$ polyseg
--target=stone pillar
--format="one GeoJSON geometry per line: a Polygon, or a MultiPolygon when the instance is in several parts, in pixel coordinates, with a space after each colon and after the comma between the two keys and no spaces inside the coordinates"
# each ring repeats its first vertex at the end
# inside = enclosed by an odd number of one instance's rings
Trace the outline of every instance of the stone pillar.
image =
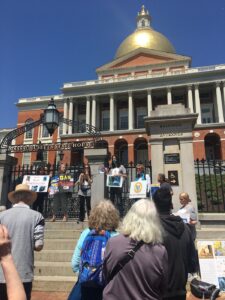
{"type": "Polygon", "coordinates": [[[199,86],[197,85],[195,85],[195,105],[196,113],[198,113],[197,124],[201,124],[201,108],[200,101],[199,90],[199,86]]]}
{"type": "Polygon", "coordinates": [[[92,126],[96,126],[96,98],[94,95],[92,98],[92,126]]]}
{"type": "MultiPolygon", "coordinates": [[[[67,119],[68,119],[68,104],[67,99],[64,99],[64,113],[63,117],[67,119]]],[[[67,124],[63,123],[63,135],[67,134],[67,130],[68,126],[67,124]]]]}
{"type": "Polygon", "coordinates": [[[115,109],[114,102],[114,98],[113,94],[110,94],[110,129],[108,130],[113,131],[114,131],[114,123],[115,109]]]}
{"type": "Polygon", "coordinates": [[[220,86],[220,82],[216,82],[216,99],[217,105],[218,117],[218,121],[219,123],[223,123],[224,121],[223,109],[222,100],[222,96],[220,86]]]}
{"type": "Polygon", "coordinates": [[[87,97],[86,100],[86,124],[90,124],[90,113],[91,109],[90,111],[91,104],[90,101],[90,97],[87,97]]]}
{"type": "Polygon", "coordinates": [[[149,117],[152,110],[153,110],[152,107],[152,94],[151,90],[148,90],[147,93],[147,105],[148,115],[149,117]]]}
{"type": "Polygon", "coordinates": [[[191,113],[195,112],[194,111],[193,106],[193,96],[192,85],[188,85],[188,108],[189,108],[191,113]]]}
{"type": "MultiPolygon", "coordinates": [[[[73,120],[73,101],[72,97],[69,101],[69,118],[72,122],[73,120]]],[[[71,134],[72,134],[72,128],[73,128],[72,124],[68,126],[69,128],[68,129],[68,133],[71,134]]]]}
{"type": "Polygon", "coordinates": [[[91,196],[92,208],[102,200],[104,199],[105,193],[105,185],[106,181],[105,178],[105,174],[103,174],[99,173],[99,166],[103,165],[105,160],[107,156],[107,149],[84,149],[84,156],[87,158],[91,168],[91,172],[93,177],[93,182],[91,188],[91,196]]]}
{"type": "Polygon", "coordinates": [[[160,105],[151,113],[150,117],[145,118],[145,124],[148,135],[151,135],[150,141],[151,145],[151,155],[153,184],[157,182],[157,173],[164,173],[166,177],[170,180],[174,193],[173,197],[174,211],[178,210],[180,206],[179,199],[179,193],[184,192],[188,192],[191,197],[193,205],[197,208],[196,188],[194,163],[193,148],[193,142],[192,131],[197,119],[197,114],[190,113],[189,108],[185,108],[183,104],[173,104],[168,106],[160,105]]]}
{"type": "Polygon", "coordinates": [[[167,104],[170,105],[172,104],[172,94],[171,89],[169,86],[167,89],[167,104]]]}
{"type": "Polygon", "coordinates": [[[14,186],[10,186],[11,182],[11,175],[12,167],[17,164],[17,158],[10,156],[6,154],[0,154],[0,206],[6,207],[8,198],[8,192],[14,188],[14,186]]]}
{"type": "Polygon", "coordinates": [[[128,128],[129,130],[133,130],[133,101],[132,92],[129,92],[128,95],[128,121],[129,125],[128,123],[128,128]]]}

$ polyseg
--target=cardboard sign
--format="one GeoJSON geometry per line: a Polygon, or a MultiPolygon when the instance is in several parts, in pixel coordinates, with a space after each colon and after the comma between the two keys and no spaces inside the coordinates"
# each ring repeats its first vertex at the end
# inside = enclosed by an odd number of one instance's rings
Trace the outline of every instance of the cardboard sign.
{"type": "Polygon", "coordinates": [[[35,192],[40,192],[40,193],[49,191],[48,190],[49,180],[49,176],[47,175],[24,175],[22,184],[27,184],[29,187],[29,189],[35,192]]]}
{"type": "Polygon", "coordinates": [[[74,181],[72,175],[68,174],[60,174],[59,177],[58,188],[59,186],[59,192],[73,192],[74,181]]]}
{"type": "Polygon", "coordinates": [[[130,189],[130,193],[129,198],[133,199],[134,198],[146,198],[147,186],[147,181],[145,180],[141,180],[143,181],[137,181],[131,182],[130,189]]]}
{"type": "Polygon", "coordinates": [[[49,195],[51,196],[58,192],[59,192],[58,184],[59,182],[59,176],[53,176],[51,179],[51,183],[49,189],[49,195]]]}
{"type": "Polygon", "coordinates": [[[123,179],[122,176],[117,176],[107,175],[107,179],[106,184],[107,187],[112,187],[121,188],[123,183],[123,179]]]}

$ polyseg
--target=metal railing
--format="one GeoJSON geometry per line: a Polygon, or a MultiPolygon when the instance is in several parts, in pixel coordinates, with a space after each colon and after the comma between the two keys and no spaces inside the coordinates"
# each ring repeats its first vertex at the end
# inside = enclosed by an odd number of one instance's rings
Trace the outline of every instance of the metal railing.
{"type": "Polygon", "coordinates": [[[225,161],[217,160],[212,161],[210,160],[203,160],[205,159],[199,160],[197,159],[195,162],[195,166],[197,198],[198,208],[199,212],[211,212],[218,213],[225,212],[225,161]]]}

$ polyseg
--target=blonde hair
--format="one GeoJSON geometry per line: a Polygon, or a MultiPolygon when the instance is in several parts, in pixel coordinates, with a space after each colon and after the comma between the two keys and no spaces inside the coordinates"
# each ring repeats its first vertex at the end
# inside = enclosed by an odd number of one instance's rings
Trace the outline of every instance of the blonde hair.
{"type": "Polygon", "coordinates": [[[179,198],[181,197],[185,198],[189,203],[191,201],[189,197],[189,194],[185,192],[183,192],[179,194],[179,198]]]}
{"type": "Polygon", "coordinates": [[[132,206],[125,217],[123,221],[122,232],[124,235],[128,236],[136,241],[142,241],[146,243],[152,243],[154,244],[162,242],[162,229],[156,208],[152,200],[140,199],[132,206]]]}
{"type": "Polygon", "coordinates": [[[117,210],[111,202],[107,200],[104,200],[98,203],[91,211],[89,219],[89,228],[99,230],[107,230],[111,231],[116,229],[118,227],[119,223],[119,214],[117,210]]]}

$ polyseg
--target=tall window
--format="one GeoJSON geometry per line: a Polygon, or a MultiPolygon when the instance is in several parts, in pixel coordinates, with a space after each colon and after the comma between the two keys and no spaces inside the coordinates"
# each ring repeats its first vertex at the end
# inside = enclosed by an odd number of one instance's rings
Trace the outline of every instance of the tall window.
{"type": "Polygon", "coordinates": [[[29,166],[31,161],[31,153],[26,152],[24,153],[23,154],[23,165],[25,166],[29,166]]]}
{"type": "Polygon", "coordinates": [[[109,130],[109,110],[103,110],[102,113],[101,128],[104,132],[105,131],[109,130]]]}
{"type": "Polygon", "coordinates": [[[120,109],[119,112],[119,128],[120,130],[127,129],[128,129],[128,110],[126,109],[120,109]]]}
{"type": "Polygon", "coordinates": [[[201,109],[202,123],[212,123],[214,122],[213,113],[213,104],[211,103],[202,103],[201,105],[201,109]]]}
{"type": "MultiPolygon", "coordinates": [[[[26,139],[32,139],[33,137],[33,129],[26,131],[25,136],[26,139]]],[[[28,119],[25,123],[25,125],[27,125],[33,122],[33,119],[28,119]]]]}
{"type": "Polygon", "coordinates": [[[147,108],[145,107],[137,107],[136,112],[136,128],[142,128],[146,127],[144,125],[144,118],[147,114],[147,108]]]}

